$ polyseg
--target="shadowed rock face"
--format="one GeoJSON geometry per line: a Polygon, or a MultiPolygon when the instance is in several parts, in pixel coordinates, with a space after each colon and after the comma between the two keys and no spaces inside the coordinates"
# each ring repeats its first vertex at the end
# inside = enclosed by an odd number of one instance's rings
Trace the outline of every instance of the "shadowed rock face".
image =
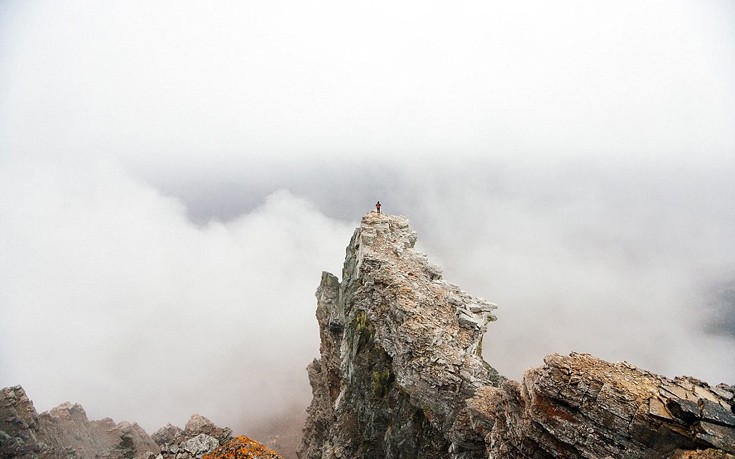
{"type": "Polygon", "coordinates": [[[364,216],[347,249],[341,281],[325,272],[317,292],[317,317],[321,338],[320,358],[307,367],[314,395],[298,454],[301,459],[362,458],[413,458],[678,457],[731,457],[735,450],[735,416],[733,412],[733,388],[725,385],[714,387],[692,378],[667,379],[622,363],[608,363],[588,355],[548,356],[544,367],[527,371],[521,383],[505,380],[480,357],[482,337],[495,305],[469,295],[442,279],[441,271],[413,249],[416,236],[405,218],[373,213],[364,216]]]}

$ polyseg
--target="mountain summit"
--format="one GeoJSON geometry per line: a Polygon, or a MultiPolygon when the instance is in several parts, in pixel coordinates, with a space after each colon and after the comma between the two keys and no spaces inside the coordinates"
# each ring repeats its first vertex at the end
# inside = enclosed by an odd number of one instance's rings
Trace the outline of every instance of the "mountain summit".
{"type": "Polygon", "coordinates": [[[441,270],[414,249],[416,234],[405,217],[373,213],[365,215],[347,247],[341,282],[332,274],[324,272],[317,293],[317,318],[321,337],[320,358],[307,367],[313,394],[299,454],[301,459],[362,458],[583,458],[647,458],[652,457],[735,458],[734,387],[722,384],[714,387],[690,377],[670,379],[621,363],[608,363],[587,354],[549,355],[543,368],[527,370],[521,383],[506,379],[481,358],[482,338],[496,305],[470,295],[442,278],[441,270]]]}

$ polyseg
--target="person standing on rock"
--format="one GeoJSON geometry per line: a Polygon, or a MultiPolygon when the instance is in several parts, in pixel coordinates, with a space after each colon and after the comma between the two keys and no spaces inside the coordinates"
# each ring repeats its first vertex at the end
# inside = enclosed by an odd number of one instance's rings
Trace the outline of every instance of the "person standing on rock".
{"type": "Polygon", "coordinates": [[[381,212],[381,205],[379,201],[377,201],[376,205],[375,205],[377,213],[380,214],[381,212]]]}

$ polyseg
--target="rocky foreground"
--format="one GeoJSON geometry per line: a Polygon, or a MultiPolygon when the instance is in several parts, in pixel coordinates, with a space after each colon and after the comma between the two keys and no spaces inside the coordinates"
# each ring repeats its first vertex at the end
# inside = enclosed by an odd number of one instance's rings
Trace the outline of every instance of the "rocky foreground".
{"type": "MultiPolygon", "coordinates": [[[[528,370],[520,383],[504,378],[481,358],[482,339],[496,306],[443,280],[441,270],[414,250],[416,235],[405,218],[372,213],[364,216],[348,247],[341,280],[324,272],[317,293],[317,318],[321,337],[320,358],[307,367],[313,395],[298,455],[301,459],[368,458],[464,459],[487,458],[656,458],[735,459],[735,387],[723,384],[714,387],[692,377],[666,378],[624,363],[608,363],[587,354],[549,355],[542,368],[528,370]]],[[[245,436],[233,438],[230,428],[220,428],[202,416],[194,415],[183,429],[168,424],[150,436],[136,424],[110,420],[90,421],[81,405],[66,403],[40,415],[20,385],[0,390],[0,458],[219,459],[282,459],[278,453],[245,436]]]]}
{"type": "Polygon", "coordinates": [[[372,213],[364,216],[348,247],[341,280],[324,272],[317,293],[317,316],[321,338],[321,357],[307,368],[314,395],[298,454],[301,459],[364,458],[682,458],[735,458],[735,387],[722,384],[714,387],[691,377],[670,379],[621,363],[609,363],[585,354],[547,356],[544,367],[527,371],[521,382],[506,380],[481,358],[482,338],[495,306],[443,280],[441,270],[413,249],[416,235],[405,218],[372,213]]]}
{"type": "Polygon", "coordinates": [[[246,437],[232,438],[232,430],[219,427],[203,416],[194,414],[183,429],[169,424],[149,436],[141,427],[134,423],[123,422],[117,423],[108,418],[97,421],[90,421],[80,404],[65,403],[39,415],[21,385],[2,389],[0,393],[0,458],[38,458],[57,459],[94,458],[117,459],[200,459],[204,457],[211,459],[239,458],[252,459],[282,459],[279,455],[261,444],[246,437]]]}

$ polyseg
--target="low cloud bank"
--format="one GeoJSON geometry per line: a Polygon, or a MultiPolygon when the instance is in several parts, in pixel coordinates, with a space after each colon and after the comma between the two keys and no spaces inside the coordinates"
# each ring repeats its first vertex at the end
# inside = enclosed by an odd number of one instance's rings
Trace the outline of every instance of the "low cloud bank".
{"type": "Polygon", "coordinates": [[[352,229],[379,198],[385,212],[408,215],[419,234],[420,248],[445,269],[446,279],[501,305],[485,341],[485,358],[514,379],[549,352],[588,351],[610,360],[624,360],[667,375],[692,374],[712,382],[734,382],[735,250],[735,55],[732,51],[733,2],[617,2],[615,7],[578,1],[446,4],[375,2],[364,4],[327,1],[318,7],[302,2],[119,2],[117,3],[4,1],[0,4],[0,385],[23,384],[42,410],[66,400],[82,402],[92,417],[139,420],[149,430],[169,421],[181,424],[195,410],[222,424],[245,425],[307,401],[310,394],[304,367],[319,352],[313,293],[323,269],[338,273],[352,229]]]}
{"type": "Polygon", "coordinates": [[[519,378],[525,368],[541,365],[543,356],[551,352],[591,352],[610,360],[624,360],[669,375],[690,374],[715,382],[735,380],[728,360],[734,348],[733,307],[726,292],[735,277],[735,240],[731,234],[735,224],[735,186],[729,178],[735,174],[735,163],[726,156],[701,158],[694,155],[652,159],[585,157],[547,160],[543,165],[496,155],[484,161],[458,157],[454,160],[333,161],[290,168],[271,165],[256,172],[239,171],[240,181],[223,176],[205,176],[192,173],[178,183],[159,179],[156,171],[148,170],[148,179],[182,199],[199,219],[211,218],[219,209],[215,202],[227,202],[231,209],[249,209],[246,189],[264,195],[285,185],[314,202],[327,216],[345,219],[367,210],[379,198],[386,212],[408,215],[419,232],[419,246],[445,268],[447,278],[471,292],[500,303],[499,321],[491,326],[486,340],[485,357],[509,376],[519,378]],[[195,189],[219,189],[217,198],[195,193],[195,189]],[[253,186],[249,175],[258,175],[258,184],[253,186]]]}
{"type": "Polygon", "coordinates": [[[318,352],[318,335],[314,321],[314,292],[322,269],[338,270],[354,224],[332,220],[319,213],[312,204],[285,191],[271,193],[254,211],[225,223],[214,221],[200,227],[187,220],[185,208],[175,199],[164,196],[111,166],[82,170],[28,163],[3,170],[0,195],[1,242],[0,291],[3,321],[0,327],[0,385],[23,384],[41,410],[67,400],[81,402],[93,417],[137,420],[149,430],[170,422],[183,424],[193,412],[203,413],[224,424],[252,422],[306,400],[310,392],[303,368],[318,352]]]}
{"type": "Polygon", "coordinates": [[[508,377],[519,378],[524,369],[542,364],[542,357],[552,352],[588,351],[609,360],[623,360],[671,376],[689,373],[714,383],[735,381],[730,360],[735,343],[728,289],[735,277],[734,207],[731,163],[648,165],[640,163],[621,175],[613,163],[593,165],[584,161],[560,164],[541,170],[512,163],[492,161],[424,167],[393,161],[364,168],[351,163],[332,163],[332,172],[319,164],[290,171],[275,164],[258,171],[260,188],[244,170],[226,193],[207,195],[223,178],[178,171],[180,182],[157,180],[155,170],[142,179],[109,162],[80,167],[18,160],[7,165],[0,176],[0,303],[4,320],[0,325],[0,385],[23,384],[42,410],[66,400],[81,402],[92,416],[136,420],[149,430],[170,422],[182,424],[195,411],[224,424],[253,427],[271,415],[306,405],[310,395],[304,367],[319,352],[314,293],[322,269],[339,275],[345,247],[360,216],[379,198],[386,212],[408,215],[419,233],[419,248],[445,269],[446,279],[501,305],[485,340],[485,358],[508,377]],[[219,217],[217,202],[231,208],[219,217]],[[290,183],[297,193],[279,190],[290,183]]]}

